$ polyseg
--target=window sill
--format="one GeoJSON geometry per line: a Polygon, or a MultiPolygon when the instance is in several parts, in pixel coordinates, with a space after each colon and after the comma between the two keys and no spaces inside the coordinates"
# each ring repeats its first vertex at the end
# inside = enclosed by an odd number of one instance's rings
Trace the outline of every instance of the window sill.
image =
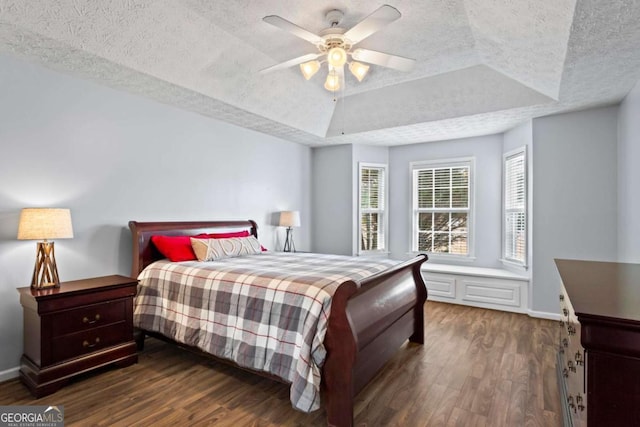
{"type": "Polygon", "coordinates": [[[498,260],[502,263],[506,270],[507,269],[515,272],[526,273],[528,272],[528,267],[527,265],[508,260],[504,259],[502,259],[498,260]]]}
{"type": "Polygon", "coordinates": [[[416,256],[420,254],[427,254],[430,261],[437,261],[439,262],[456,264],[459,263],[472,263],[476,261],[476,257],[471,256],[449,255],[435,253],[431,253],[416,251],[406,253],[409,255],[416,256]]]}
{"type": "Polygon", "coordinates": [[[362,257],[388,257],[391,253],[387,251],[364,251],[362,252],[357,253],[357,256],[362,257]]]}
{"type": "Polygon", "coordinates": [[[528,281],[529,277],[517,273],[509,270],[496,268],[466,266],[442,264],[436,264],[427,262],[422,266],[421,270],[427,273],[448,274],[477,277],[493,278],[511,280],[524,281],[528,281]]]}

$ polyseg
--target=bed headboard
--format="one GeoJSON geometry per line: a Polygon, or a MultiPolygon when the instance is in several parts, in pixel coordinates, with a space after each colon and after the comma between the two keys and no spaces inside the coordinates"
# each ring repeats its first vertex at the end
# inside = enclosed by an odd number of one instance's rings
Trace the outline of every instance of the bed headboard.
{"type": "Polygon", "coordinates": [[[151,236],[160,234],[172,236],[185,235],[193,235],[205,232],[214,232],[218,230],[228,229],[249,230],[251,234],[257,238],[257,225],[255,221],[251,220],[232,220],[230,221],[206,221],[184,222],[143,222],[129,221],[129,227],[132,233],[133,253],[132,272],[131,276],[135,278],[147,266],[153,262],[164,258],[157,250],[151,242],[151,236]]]}

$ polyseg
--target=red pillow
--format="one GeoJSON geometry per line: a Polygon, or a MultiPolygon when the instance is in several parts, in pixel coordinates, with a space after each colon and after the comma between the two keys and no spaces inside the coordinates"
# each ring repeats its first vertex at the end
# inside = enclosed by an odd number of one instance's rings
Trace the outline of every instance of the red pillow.
{"type": "Polygon", "coordinates": [[[243,230],[245,231],[234,232],[220,233],[216,233],[206,234],[207,238],[217,239],[224,238],[248,237],[249,237],[251,233],[247,230],[243,230]]]}
{"type": "Polygon", "coordinates": [[[194,260],[196,257],[191,247],[190,236],[173,236],[153,235],[151,240],[160,253],[171,261],[174,262],[194,260]]]}
{"type": "Polygon", "coordinates": [[[248,237],[250,234],[248,230],[238,232],[218,233],[207,234],[203,233],[192,236],[173,236],[155,235],[151,237],[151,240],[161,254],[173,262],[197,260],[196,256],[192,249],[190,237],[206,239],[213,238],[213,239],[239,237],[248,237]]]}

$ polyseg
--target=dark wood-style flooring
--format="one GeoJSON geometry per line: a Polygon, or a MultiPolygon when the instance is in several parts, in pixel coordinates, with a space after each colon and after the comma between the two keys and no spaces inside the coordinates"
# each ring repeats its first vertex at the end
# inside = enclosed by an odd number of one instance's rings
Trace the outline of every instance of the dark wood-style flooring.
{"type": "MultiPolygon", "coordinates": [[[[561,416],[555,370],[555,342],[558,330],[557,322],[532,318],[522,315],[440,303],[426,302],[426,342],[424,346],[406,344],[364,390],[357,397],[355,409],[357,426],[561,426],[561,416]]],[[[324,426],[325,422],[322,410],[307,415],[291,409],[287,386],[194,354],[154,339],[148,339],[138,364],[122,369],[109,369],[85,375],[54,394],[35,400],[17,379],[0,384],[0,405],[64,405],[66,426],[159,426],[163,425],[268,426],[324,426]]]]}

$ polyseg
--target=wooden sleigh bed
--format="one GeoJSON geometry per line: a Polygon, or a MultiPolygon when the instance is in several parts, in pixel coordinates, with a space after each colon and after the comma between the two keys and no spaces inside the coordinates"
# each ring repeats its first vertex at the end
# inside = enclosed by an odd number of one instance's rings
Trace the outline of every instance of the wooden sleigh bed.
{"type": "MultiPolygon", "coordinates": [[[[426,254],[396,265],[356,283],[350,280],[339,285],[333,296],[324,343],[327,352],[321,374],[322,397],[326,411],[328,424],[332,426],[353,426],[353,398],[378,372],[406,340],[420,344],[424,344],[424,320],[423,309],[427,296],[427,290],[420,271],[421,264],[427,260],[426,254]]],[[[136,277],[151,263],[164,258],[151,242],[152,235],[179,236],[226,229],[246,229],[257,238],[257,226],[255,221],[242,221],[166,222],[129,222],[133,243],[132,277],[136,277]]],[[[141,345],[145,334],[158,335],[148,331],[140,331],[139,338],[141,345]]],[[[262,372],[256,373],[280,380],[262,372]]]]}

